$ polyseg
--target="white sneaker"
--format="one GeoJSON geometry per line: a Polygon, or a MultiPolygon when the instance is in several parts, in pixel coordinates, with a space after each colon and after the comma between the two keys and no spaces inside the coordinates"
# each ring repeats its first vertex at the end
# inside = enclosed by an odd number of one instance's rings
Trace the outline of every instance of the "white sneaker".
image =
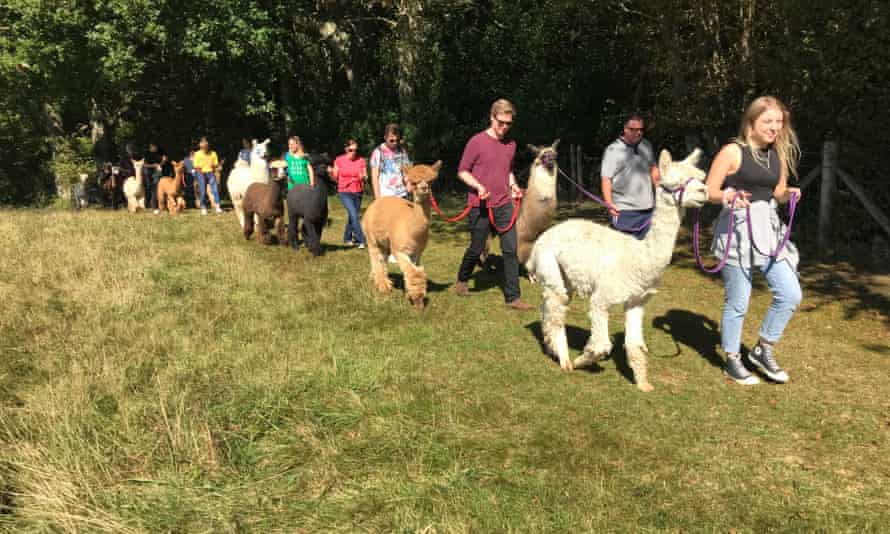
{"type": "Polygon", "coordinates": [[[396,264],[398,263],[394,255],[389,255],[388,260],[388,262],[392,264],[396,264]]]}
{"type": "Polygon", "coordinates": [[[217,214],[219,214],[223,213],[223,210],[219,207],[217,207],[215,211],[216,211],[217,214]]]}
{"type": "Polygon", "coordinates": [[[206,208],[202,208],[201,210],[201,214],[203,215],[207,215],[208,214],[208,210],[206,208]]]}
{"type": "Polygon", "coordinates": [[[160,210],[159,209],[155,209],[153,212],[154,215],[158,215],[160,214],[160,210]]]}
{"type": "Polygon", "coordinates": [[[365,249],[366,247],[367,246],[363,243],[359,243],[358,247],[356,248],[361,249],[365,249]]]}

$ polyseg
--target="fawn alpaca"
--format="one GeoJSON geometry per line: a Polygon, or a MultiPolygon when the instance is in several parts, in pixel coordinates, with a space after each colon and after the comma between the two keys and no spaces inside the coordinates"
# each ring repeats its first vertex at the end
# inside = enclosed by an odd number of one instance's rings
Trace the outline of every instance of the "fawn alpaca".
{"type": "Polygon", "coordinates": [[[414,194],[414,202],[398,197],[383,197],[372,202],[361,219],[362,228],[366,237],[371,269],[371,277],[377,289],[383,293],[390,293],[394,285],[387,275],[387,258],[391,254],[395,257],[404,276],[406,293],[410,302],[418,309],[423,309],[426,292],[426,276],[424,268],[418,264],[428,241],[431,205],[431,183],[437,178],[442,162],[438,161],[432,165],[417,165],[403,168],[405,179],[414,194]]]}
{"type": "Polygon", "coordinates": [[[185,200],[183,196],[181,187],[185,180],[185,166],[183,162],[179,162],[173,161],[174,173],[174,177],[162,177],[159,181],[157,188],[158,209],[162,211],[166,208],[169,213],[176,214],[185,209],[185,200]]]}

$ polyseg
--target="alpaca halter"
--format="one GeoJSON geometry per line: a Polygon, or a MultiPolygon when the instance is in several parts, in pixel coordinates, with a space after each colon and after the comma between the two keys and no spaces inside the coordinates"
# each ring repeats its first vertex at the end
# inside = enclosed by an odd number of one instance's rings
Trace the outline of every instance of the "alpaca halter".
{"type": "Polygon", "coordinates": [[[549,170],[552,170],[556,161],[557,157],[556,152],[552,151],[548,151],[539,157],[539,160],[543,166],[549,170]]]}

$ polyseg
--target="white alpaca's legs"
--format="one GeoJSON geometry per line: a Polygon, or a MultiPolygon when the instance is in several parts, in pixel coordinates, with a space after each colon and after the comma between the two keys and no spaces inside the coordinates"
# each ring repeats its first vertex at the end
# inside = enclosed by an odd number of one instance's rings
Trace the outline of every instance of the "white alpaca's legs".
{"type": "Polygon", "coordinates": [[[643,338],[643,323],[644,309],[642,303],[628,302],[625,306],[625,348],[629,365],[633,371],[636,384],[641,391],[648,392],[654,389],[648,380],[647,371],[647,355],[648,351],[643,338]]]}
{"type": "Polygon", "coordinates": [[[545,347],[558,358],[562,370],[570,371],[574,369],[573,361],[569,359],[568,348],[564,319],[567,307],[570,299],[564,288],[545,287],[542,292],[543,301],[541,306],[542,320],[542,330],[545,347]]]}
{"type": "Polygon", "coordinates": [[[595,294],[590,299],[588,314],[591,322],[591,334],[587,342],[581,355],[574,360],[575,367],[582,367],[591,365],[597,361],[602,359],[609,355],[612,349],[612,344],[609,337],[608,326],[608,307],[599,303],[595,298],[595,294]]]}
{"type": "Polygon", "coordinates": [[[233,198],[233,207],[239,222],[239,225],[243,231],[244,225],[244,214],[240,198],[238,199],[233,198]]]}

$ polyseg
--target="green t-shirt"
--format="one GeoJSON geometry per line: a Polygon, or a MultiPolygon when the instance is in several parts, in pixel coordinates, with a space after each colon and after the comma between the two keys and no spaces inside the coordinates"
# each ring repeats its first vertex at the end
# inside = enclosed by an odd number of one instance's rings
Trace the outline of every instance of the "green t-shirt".
{"type": "Polygon", "coordinates": [[[304,156],[297,156],[287,151],[285,158],[287,164],[288,182],[288,190],[292,189],[294,185],[302,184],[309,185],[310,183],[308,164],[309,165],[308,159],[304,156]]]}

